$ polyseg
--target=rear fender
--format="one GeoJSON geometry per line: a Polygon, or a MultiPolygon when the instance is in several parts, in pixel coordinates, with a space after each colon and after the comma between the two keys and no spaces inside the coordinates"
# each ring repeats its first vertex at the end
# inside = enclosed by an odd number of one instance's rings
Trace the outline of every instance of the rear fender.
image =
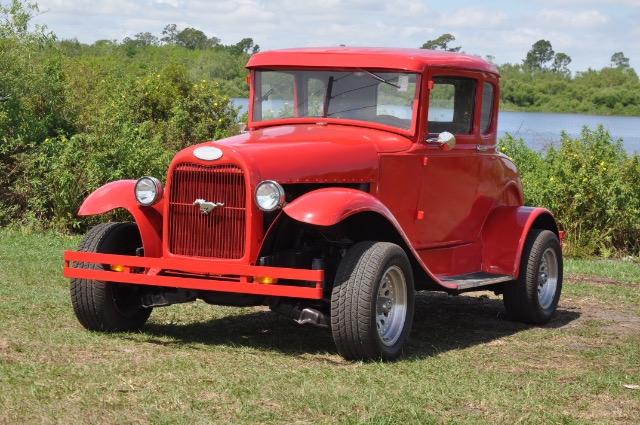
{"type": "Polygon", "coordinates": [[[137,180],[120,180],[102,186],[89,195],[79,209],[78,215],[83,216],[99,215],[118,208],[122,208],[128,211],[133,217],[139,229],[146,257],[160,257],[162,253],[162,215],[164,199],[152,206],[142,207],[135,201],[134,188],[137,180]]]}
{"type": "Polygon", "coordinates": [[[511,275],[518,278],[522,253],[527,236],[531,228],[551,230],[560,238],[560,234],[555,220],[550,212],[543,208],[508,206],[499,206],[493,210],[486,222],[482,234],[483,242],[482,271],[497,274],[511,275]]]}

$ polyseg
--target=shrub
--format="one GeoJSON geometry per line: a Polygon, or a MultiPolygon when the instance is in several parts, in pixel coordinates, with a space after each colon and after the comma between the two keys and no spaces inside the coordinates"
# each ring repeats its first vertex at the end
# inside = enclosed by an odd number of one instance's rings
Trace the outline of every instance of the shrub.
{"type": "Polygon", "coordinates": [[[9,5],[0,4],[0,68],[0,185],[3,189],[0,193],[0,226],[27,214],[27,205],[31,196],[28,181],[24,173],[31,153],[46,137],[73,129],[72,119],[65,114],[65,81],[59,52],[52,47],[56,37],[51,33],[46,32],[46,28],[37,25],[30,30],[29,20],[39,13],[37,5],[29,3],[22,5],[20,1],[15,0],[9,5]]]}
{"type": "Polygon", "coordinates": [[[580,137],[573,138],[563,133],[557,147],[551,147],[542,152],[536,152],[526,147],[521,139],[516,140],[509,135],[500,141],[499,149],[512,158],[521,173],[526,204],[548,208],[555,214],[561,228],[566,231],[567,254],[577,256],[600,254],[605,256],[640,251],[640,162],[637,154],[629,157],[623,149],[621,140],[613,140],[608,132],[601,125],[594,130],[583,127],[580,137]]]}
{"type": "Polygon", "coordinates": [[[163,176],[174,153],[165,150],[159,137],[149,139],[144,131],[136,131],[132,128],[125,129],[119,134],[108,134],[101,137],[89,134],[78,134],[68,138],[63,136],[46,140],[32,157],[28,167],[29,184],[32,195],[28,207],[31,217],[50,220],[49,226],[59,229],[76,230],[83,229],[84,221],[77,217],[77,211],[82,202],[93,190],[110,181],[135,178],[145,175],[163,176]]]}
{"type": "Polygon", "coordinates": [[[80,127],[86,131],[69,136],[62,135],[48,138],[23,157],[26,207],[21,221],[50,221],[49,225],[58,229],[81,230],[85,221],[75,215],[83,200],[95,189],[108,182],[123,179],[135,179],[144,175],[152,175],[161,179],[165,176],[170,160],[178,150],[195,143],[226,136],[237,115],[228,98],[217,91],[216,85],[201,81],[194,84],[188,78],[186,68],[170,66],[159,72],[155,72],[141,79],[120,75],[98,81],[93,92],[101,101],[101,107],[97,109],[95,99],[73,107],[83,119],[80,127]]]}

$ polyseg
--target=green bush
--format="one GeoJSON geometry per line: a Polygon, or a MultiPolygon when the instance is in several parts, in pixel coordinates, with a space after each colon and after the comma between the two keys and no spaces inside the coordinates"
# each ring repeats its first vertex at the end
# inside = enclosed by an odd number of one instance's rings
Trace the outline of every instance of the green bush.
{"type": "Polygon", "coordinates": [[[29,20],[39,13],[37,5],[28,3],[24,5],[15,0],[9,4],[0,4],[0,185],[3,189],[0,193],[0,226],[17,218],[27,215],[27,205],[31,196],[25,172],[31,154],[45,138],[60,132],[72,131],[73,126],[72,119],[66,115],[65,103],[65,81],[60,54],[52,47],[56,37],[37,25],[30,31],[29,20]]]}
{"type": "Polygon", "coordinates": [[[640,160],[637,154],[629,157],[623,148],[621,140],[614,140],[601,125],[594,130],[583,127],[580,137],[573,138],[563,133],[559,144],[542,152],[533,151],[525,146],[523,141],[508,135],[499,141],[499,149],[514,160],[521,174],[526,204],[548,208],[555,214],[561,228],[565,230],[566,250],[568,255],[579,256],[598,254],[605,256],[640,252],[640,160]]]}
{"type": "Polygon", "coordinates": [[[85,104],[72,106],[79,114],[78,125],[85,131],[69,136],[62,135],[45,139],[24,158],[24,191],[28,194],[22,222],[49,221],[49,226],[59,229],[80,230],[84,221],[75,216],[80,204],[95,189],[111,181],[123,179],[135,179],[144,175],[153,175],[163,180],[171,159],[179,149],[202,141],[225,137],[237,114],[226,96],[220,94],[215,83],[210,84],[205,81],[191,83],[185,68],[173,65],[139,79],[117,74],[109,78],[99,80],[93,90],[94,98],[85,104]],[[96,103],[102,106],[96,109],[96,103]]]}
{"type": "Polygon", "coordinates": [[[125,130],[120,134],[108,134],[101,137],[88,134],[77,134],[68,139],[64,136],[46,140],[32,156],[28,166],[29,185],[32,196],[28,204],[29,218],[49,221],[49,227],[60,229],[73,229],[78,230],[83,228],[83,220],[77,217],[77,211],[82,202],[92,191],[110,181],[135,178],[145,175],[164,176],[173,153],[163,147],[160,138],[148,138],[140,132],[130,129],[127,135],[125,130]]]}
{"type": "MultiPolygon", "coordinates": [[[[30,20],[40,12],[36,3],[13,0],[8,4],[0,3],[0,164],[0,225],[22,225],[39,228],[80,229],[83,222],[76,215],[79,206],[89,193],[105,183],[120,179],[134,179],[144,175],[154,175],[162,179],[171,159],[178,150],[193,144],[226,136],[235,123],[237,112],[217,82],[209,82],[197,72],[178,64],[187,52],[181,48],[151,48],[137,52],[135,60],[127,57],[124,47],[110,41],[98,42],[92,47],[69,41],[57,43],[55,35],[36,25],[30,25],[30,20]]],[[[246,60],[246,55],[232,57],[225,55],[227,69],[236,69],[239,63],[246,60]]],[[[192,63],[196,60],[191,55],[185,63],[192,63]]],[[[208,52],[207,60],[213,60],[213,52],[208,52]]]]}

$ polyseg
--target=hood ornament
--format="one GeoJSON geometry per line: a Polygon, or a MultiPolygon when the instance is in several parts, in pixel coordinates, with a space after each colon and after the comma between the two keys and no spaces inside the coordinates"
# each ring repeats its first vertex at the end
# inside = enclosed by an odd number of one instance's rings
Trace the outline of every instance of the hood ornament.
{"type": "Polygon", "coordinates": [[[210,202],[206,201],[203,199],[198,199],[192,204],[195,206],[199,206],[201,213],[206,215],[208,214],[216,208],[219,207],[224,207],[224,203],[214,202],[210,202]]]}

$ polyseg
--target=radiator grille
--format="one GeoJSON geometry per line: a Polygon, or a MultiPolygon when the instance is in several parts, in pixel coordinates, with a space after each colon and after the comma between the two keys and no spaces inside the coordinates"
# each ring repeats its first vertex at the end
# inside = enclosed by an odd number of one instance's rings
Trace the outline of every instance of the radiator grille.
{"type": "Polygon", "coordinates": [[[172,254],[198,257],[228,259],[238,259],[243,257],[245,249],[246,215],[246,191],[244,177],[241,168],[232,165],[204,166],[193,164],[182,164],[175,168],[172,176],[169,197],[168,230],[169,250],[172,254]],[[203,214],[194,203],[198,199],[203,199],[208,202],[221,203],[225,205],[216,208],[208,214],[203,214]]]}

